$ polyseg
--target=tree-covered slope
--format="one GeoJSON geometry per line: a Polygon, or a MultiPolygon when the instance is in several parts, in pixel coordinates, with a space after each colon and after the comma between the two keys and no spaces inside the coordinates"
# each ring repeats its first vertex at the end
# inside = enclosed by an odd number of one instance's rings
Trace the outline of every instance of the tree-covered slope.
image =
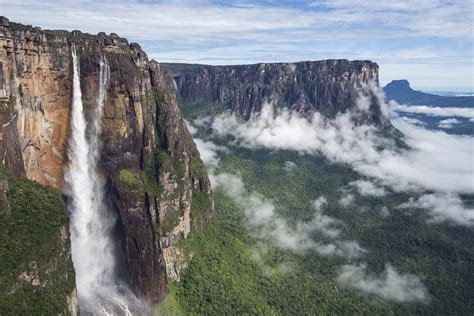
{"type": "Polygon", "coordinates": [[[68,315],[77,313],[77,308],[75,286],[75,275],[70,252],[68,216],[63,199],[59,191],[25,179],[7,176],[5,170],[1,166],[0,183],[0,249],[0,315],[68,315]]]}

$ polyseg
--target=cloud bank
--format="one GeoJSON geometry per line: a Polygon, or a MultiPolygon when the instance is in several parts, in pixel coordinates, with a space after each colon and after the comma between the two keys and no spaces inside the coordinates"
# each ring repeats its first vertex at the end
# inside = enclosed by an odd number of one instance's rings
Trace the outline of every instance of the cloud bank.
{"type": "Polygon", "coordinates": [[[433,116],[446,117],[453,117],[474,118],[474,108],[447,107],[434,107],[421,105],[402,105],[392,101],[390,103],[390,108],[392,111],[410,113],[424,114],[433,116]]]}
{"type": "MultiPolygon", "coordinates": [[[[444,197],[450,202],[457,200],[455,204],[443,203],[447,207],[443,210],[432,203],[421,203],[419,207],[428,209],[437,222],[443,221],[472,226],[472,221],[465,219],[470,217],[470,211],[464,207],[459,194],[474,194],[474,137],[464,135],[451,135],[441,131],[428,130],[396,117],[392,119],[393,125],[405,134],[403,140],[410,149],[403,149],[396,146],[392,139],[380,136],[376,127],[367,125],[354,125],[353,120],[353,113],[338,114],[334,119],[327,119],[317,112],[308,118],[287,109],[275,109],[269,104],[264,104],[261,112],[252,116],[248,121],[242,122],[228,112],[216,117],[210,124],[216,136],[233,136],[233,145],[249,148],[265,148],[273,150],[292,150],[302,153],[323,155],[333,162],[351,165],[354,170],[371,180],[361,180],[350,183],[361,195],[382,196],[386,194],[385,187],[397,192],[407,192],[424,195],[427,191],[435,192],[438,200],[444,197]]],[[[340,200],[340,204],[347,207],[353,202],[354,196],[347,192],[345,196],[340,200]]],[[[357,103],[356,111],[364,111],[367,101],[362,93],[357,103]]],[[[451,120],[444,125],[455,123],[451,120]]],[[[412,203],[405,206],[417,206],[412,203]]]]}
{"type": "Polygon", "coordinates": [[[462,123],[458,119],[452,118],[448,119],[442,120],[438,123],[438,127],[441,128],[448,129],[453,127],[454,125],[462,123]]]}
{"type": "Polygon", "coordinates": [[[435,194],[425,194],[416,199],[412,198],[407,202],[399,206],[399,208],[416,208],[429,209],[433,222],[449,221],[464,226],[474,226],[474,208],[466,208],[459,196],[454,194],[445,194],[437,193],[435,194]]]}
{"type": "Polygon", "coordinates": [[[365,196],[378,196],[378,197],[386,195],[386,192],[384,188],[376,186],[373,182],[365,180],[358,180],[350,183],[348,184],[355,187],[358,191],[360,195],[365,196]]]}
{"type": "Polygon", "coordinates": [[[351,287],[359,290],[365,293],[379,296],[385,299],[400,302],[411,302],[416,301],[427,302],[429,299],[428,291],[421,281],[417,276],[410,274],[402,274],[398,272],[388,263],[381,275],[377,277],[367,274],[365,265],[345,265],[341,267],[340,273],[337,279],[341,284],[347,287],[351,287]]]}
{"type": "Polygon", "coordinates": [[[321,153],[333,162],[350,164],[359,174],[378,179],[380,183],[399,191],[418,191],[423,189],[447,192],[474,193],[474,168],[472,161],[474,144],[473,137],[450,135],[443,132],[426,130],[396,119],[393,124],[405,134],[405,141],[412,150],[399,150],[387,139],[378,136],[376,127],[364,125],[354,126],[350,113],[340,114],[333,120],[328,120],[316,112],[309,120],[296,113],[285,109],[278,111],[275,116],[273,106],[266,104],[260,113],[251,117],[249,121],[241,123],[232,115],[224,114],[215,118],[212,127],[215,133],[222,136],[231,135],[235,138],[235,145],[251,148],[266,148],[276,150],[294,150],[302,153],[317,154],[321,153]]]}

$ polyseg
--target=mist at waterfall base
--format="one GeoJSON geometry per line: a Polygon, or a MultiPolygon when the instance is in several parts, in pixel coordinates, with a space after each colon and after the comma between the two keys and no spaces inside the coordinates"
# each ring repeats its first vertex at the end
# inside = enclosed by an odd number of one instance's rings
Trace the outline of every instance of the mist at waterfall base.
{"type": "Polygon", "coordinates": [[[71,118],[71,131],[68,150],[69,168],[65,175],[67,191],[70,201],[68,206],[71,216],[70,222],[72,257],[76,273],[76,285],[78,293],[79,307],[82,315],[131,315],[136,312],[140,314],[146,304],[142,303],[116,275],[115,243],[112,237],[112,233],[116,220],[115,214],[107,209],[104,197],[104,183],[100,180],[97,170],[97,165],[100,155],[100,144],[101,118],[106,97],[110,72],[106,57],[102,56],[100,60],[99,83],[99,91],[94,115],[92,115],[92,122],[86,122],[83,106],[79,72],[80,66],[75,47],[72,45],[73,73],[73,96],[71,118]]]}

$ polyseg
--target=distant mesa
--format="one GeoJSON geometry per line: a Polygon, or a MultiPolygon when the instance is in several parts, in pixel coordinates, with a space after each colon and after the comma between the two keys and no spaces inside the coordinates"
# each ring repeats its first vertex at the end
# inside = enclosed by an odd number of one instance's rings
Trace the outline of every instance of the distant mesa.
{"type": "Polygon", "coordinates": [[[394,80],[387,84],[383,89],[388,100],[393,100],[402,104],[425,105],[443,107],[474,107],[474,96],[461,96],[457,97],[451,96],[441,96],[411,89],[409,81],[402,78],[402,80],[394,80]]]}

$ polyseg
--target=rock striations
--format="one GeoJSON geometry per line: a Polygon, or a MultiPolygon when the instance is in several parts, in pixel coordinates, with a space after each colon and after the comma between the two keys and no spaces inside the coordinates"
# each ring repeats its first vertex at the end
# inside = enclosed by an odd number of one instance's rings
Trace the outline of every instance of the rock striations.
{"type": "Polygon", "coordinates": [[[149,59],[140,46],[114,34],[86,34],[79,31],[49,31],[10,22],[2,16],[0,23],[0,156],[4,164],[18,175],[66,191],[63,175],[68,164],[67,152],[72,93],[72,70],[71,43],[75,45],[80,61],[80,76],[85,114],[89,124],[94,114],[99,82],[98,73],[101,56],[106,56],[110,69],[110,80],[102,118],[101,151],[99,170],[105,184],[107,203],[118,215],[116,231],[121,247],[120,262],[134,290],[152,301],[159,301],[167,291],[167,283],[178,279],[180,271],[187,260],[178,245],[193,228],[202,226],[211,215],[213,206],[209,179],[198,152],[176,103],[175,94],[166,87],[163,73],[158,63],[149,59]]]}
{"type": "MultiPolygon", "coordinates": [[[[370,61],[350,61],[341,59],[334,60],[311,61],[292,63],[278,63],[226,66],[215,66],[180,64],[163,64],[162,67],[166,70],[168,84],[170,88],[175,90],[185,106],[198,106],[203,103],[209,103],[223,106],[246,119],[254,112],[259,112],[265,102],[272,102],[277,106],[290,108],[301,113],[310,113],[316,110],[329,117],[333,117],[339,112],[344,112],[354,107],[361,92],[368,91],[363,87],[369,85],[378,86],[379,69],[377,64],[370,61]]],[[[377,123],[381,118],[373,115],[366,118],[364,122],[377,123]]],[[[375,105],[377,100],[373,92],[369,92],[375,105]]]]}

